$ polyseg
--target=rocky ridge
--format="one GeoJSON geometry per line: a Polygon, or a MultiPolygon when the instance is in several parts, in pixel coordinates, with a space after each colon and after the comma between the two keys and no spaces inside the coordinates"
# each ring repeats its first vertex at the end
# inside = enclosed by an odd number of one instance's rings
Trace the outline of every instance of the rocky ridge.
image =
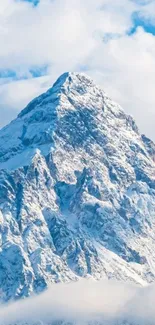
{"type": "Polygon", "coordinates": [[[41,292],[52,282],[74,281],[81,277],[106,278],[112,278],[131,281],[144,285],[154,280],[155,274],[155,146],[151,140],[140,134],[135,122],[132,117],[126,114],[120,106],[115,103],[88,77],[83,74],[73,73],[64,73],[46,93],[33,100],[18,116],[15,120],[0,131],[0,291],[0,297],[2,301],[28,296],[33,292],[41,292]]]}

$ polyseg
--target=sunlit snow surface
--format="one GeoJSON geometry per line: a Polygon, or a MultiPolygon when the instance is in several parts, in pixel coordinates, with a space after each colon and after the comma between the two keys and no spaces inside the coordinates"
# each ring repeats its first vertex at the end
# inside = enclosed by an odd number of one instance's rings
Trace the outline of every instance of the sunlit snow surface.
{"type": "Polygon", "coordinates": [[[76,73],[66,73],[60,77],[51,89],[46,93],[33,100],[19,115],[16,119],[0,131],[0,290],[1,300],[5,301],[41,292],[52,283],[67,282],[85,277],[97,279],[104,278],[130,281],[143,285],[154,281],[155,275],[155,146],[149,139],[140,135],[134,120],[128,115],[85,75],[76,73]]]}

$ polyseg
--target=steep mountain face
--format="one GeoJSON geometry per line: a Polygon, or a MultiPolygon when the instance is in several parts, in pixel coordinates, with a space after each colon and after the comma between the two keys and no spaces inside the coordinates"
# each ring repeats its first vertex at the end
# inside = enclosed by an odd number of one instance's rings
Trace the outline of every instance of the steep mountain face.
{"type": "Polygon", "coordinates": [[[46,93],[33,100],[18,116],[14,121],[0,131],[0,290],[1,300],[6,301],[10,299],[29,295],[33,292],[40,292],[52,282],[67,281],[75,280],[81,277],[128,279],[143,285],[154,280],[155,274],[155,145],[148,139],[140,134],[132,117],[126,115],[120,106],[116,104],[98,87],[86,75],[75,73],[64,73],[46,93]]]}

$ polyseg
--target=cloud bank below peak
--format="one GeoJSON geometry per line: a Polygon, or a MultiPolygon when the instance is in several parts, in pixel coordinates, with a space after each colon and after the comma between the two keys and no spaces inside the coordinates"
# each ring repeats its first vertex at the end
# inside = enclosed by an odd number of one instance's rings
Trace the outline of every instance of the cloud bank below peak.
{"type": "Polygon", "coordinates": [[[36,297],[29,298],[25,300],[16,302],[6,306],[1,306],[0,311],[0,317],[1,321],[4,325],[27,324],[46,324],[63,321],[64,323],[77,324],[97,324],[95,323],[114,325],[117,323],[119,325],[125,324],[142,325],[146,323],[150,325],[154,324],[155,318],[155,313],[153,308],[155,295],[155,289],[154,285],[143,288],[130,284],[114,281],[102,280],[98,282],[84,279],[76,283],[66,284],[54,284],[44,293],[36,297]]]}

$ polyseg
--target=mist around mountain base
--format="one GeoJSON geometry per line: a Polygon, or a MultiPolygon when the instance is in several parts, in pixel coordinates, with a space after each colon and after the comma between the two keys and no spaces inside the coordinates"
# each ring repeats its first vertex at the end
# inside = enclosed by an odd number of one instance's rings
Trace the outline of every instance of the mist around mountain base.
{"type": "Polygon", "coordinates": [[[103,280],[97,281],[84,279],[75,283],[63,284],[53,284],[49,289],[39,296],[35,296],[0,307],[0,325],[42,325],[69,324],[84,325],[90,324],[113,325],[155,325],[155,310],[154,306],[155,296],[155,286],[151,285],[146,287],[142,287],[129,283],[114,281],[103,280]]]}

